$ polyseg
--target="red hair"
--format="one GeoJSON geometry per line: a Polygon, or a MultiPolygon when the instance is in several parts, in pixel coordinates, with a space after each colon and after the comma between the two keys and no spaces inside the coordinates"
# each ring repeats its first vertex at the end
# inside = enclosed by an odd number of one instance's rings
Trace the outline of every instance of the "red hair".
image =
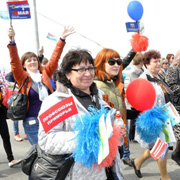
{"type": "Polygon", "coordinates": [[[171,56],[174,56],[174,54],[167,54],[166,58],[168,61],[169,63],[171,56]]]}
{"type": "MultiPolygon", "coordinates": [[[[111,80],[111,78],[109,74],[105,71],[105,63],[109,60],[107,59],[114,58],[120,58],[120,56],[118,52],[112,49],[104,48],[96,55],[96,57],[94,63],[96,68],[96,72],[95,73],[98,78],[103,80],[104,81],[106,77],[109,80],[111,80]]],[[[116,84],[120,84],[118,83],[121,82],[122,74],[123,67],[121,63],[120,68],[118,75],[118,78],[116,82],[116,84]]]]}

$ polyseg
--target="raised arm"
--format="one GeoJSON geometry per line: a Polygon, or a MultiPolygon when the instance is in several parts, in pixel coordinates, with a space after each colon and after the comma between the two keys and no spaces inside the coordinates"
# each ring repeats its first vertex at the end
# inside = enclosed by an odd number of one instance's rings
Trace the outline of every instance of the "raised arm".
{"type": "Polygon", "coordinates": [[[44,47],[42,45],[41,47],[38,51],[38,58],[40,62],[41,64],[44,57],[43,52],[44,54],[44,47]]]}
{"type": "Polygon", "coordinates": [[[8,35],[10,42],[11,43],[15,42],[15,32],[12,26],[11,26],[8,31],[8,35]]]}
{"type": "Polygon", "coordinates": [[[58,62],[62,53],[63,49],[65,45],[65,40],[69,35],[74,33],[75,31],[73,27],[69,26],[65,26],[63,31],[61,37],[57,43],[52,55],[46,67],[46,71],[49,77],[51,77],[54,72],[57,68],[58,66],[58,62]]]}
{"type": "Polygon", "coordinates": [[[26,74],[24,71],[21,63],[20,60],[18,53],[18,52],[15,41],[15,32],[12,26],[11,26],[8,31],[8,35],[10,42],[8,45],[9,52],[11,61],[10,63],[11,65],[11,69],[13,73],[14,77],[18,84],[22,84],[20,83],[23,82],[27,75],[26,74]]]}
{"type": "Polygon", "coordinates": [[[127,55],[127,56],[123,58],[122,62],[123,68],[124,69],[128,66],[136,54],[132,49],[131,49],[127,55]]]}
{"type": "Polygon", "coordinates": [[[65,26],[61,36],[61,38],[65,40],[69,35],[75,33],[75,29],[73,27],[69,26],[65,26]]]}

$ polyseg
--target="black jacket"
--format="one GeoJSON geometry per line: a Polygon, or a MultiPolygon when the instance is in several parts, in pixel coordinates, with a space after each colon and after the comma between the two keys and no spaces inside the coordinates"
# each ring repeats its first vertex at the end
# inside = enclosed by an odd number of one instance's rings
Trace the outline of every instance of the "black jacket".
{"type": "Polygon", "coordinates": [[[127,56],[122,59],[123,70],[124,69],[130,64],[130,63],[136,54],[132,49],[131,49],[127,55],[127,56]]]}
{"type": "Polygon", "coordinates": [[[14,76],[12,72],[9,72],[5,77],[6,80],[10,82],[15,82],[14,76]]]}

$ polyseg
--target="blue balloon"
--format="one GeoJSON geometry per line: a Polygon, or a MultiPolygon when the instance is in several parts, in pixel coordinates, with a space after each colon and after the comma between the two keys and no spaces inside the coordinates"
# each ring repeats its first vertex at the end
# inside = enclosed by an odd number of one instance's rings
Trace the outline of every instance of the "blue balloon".
{"type": "Polygon", "coordinates": [[[136,1],[132,1],[129,3],[127,8],[128,14],[130,17],[132,19],[136,21],[139,21],[141,18],[143,14],[143,8],[142,4],[138,1],[134,0],[136,1]]]}

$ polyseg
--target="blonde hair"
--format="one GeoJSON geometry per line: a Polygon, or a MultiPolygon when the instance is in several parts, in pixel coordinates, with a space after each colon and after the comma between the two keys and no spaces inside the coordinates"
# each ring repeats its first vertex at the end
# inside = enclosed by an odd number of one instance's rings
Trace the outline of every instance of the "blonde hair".
{"type": "Polygon", "coordinates": [[[165,58],[161,58],[161,65],[166,64],[164,63],[169,63],[167,59],[165,58]]]}
{"type": "Polygon", "coordinates": [[[48,59],[44,57],[41,64],[45,66],[48,62],[48,59]]]}
{"type": "Polygon", "coordinates": [[[143,57],[145,56],[141,53],[137,53],[133,59],[133,65],[138,65],[143,62],[143,57]]]}

